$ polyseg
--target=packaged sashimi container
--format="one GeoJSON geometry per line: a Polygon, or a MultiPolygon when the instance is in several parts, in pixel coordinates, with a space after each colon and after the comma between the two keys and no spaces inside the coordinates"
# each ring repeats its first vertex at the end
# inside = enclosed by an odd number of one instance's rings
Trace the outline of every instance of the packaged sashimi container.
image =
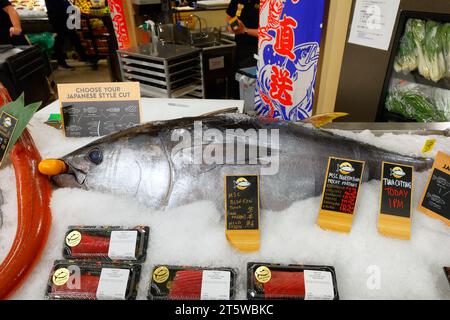
{"type": "Polygon", "coordinates": [[[207,268],[195,267],[158,265],[153,269],[150,287],[148,295],[148,299],[153,300],[233,300],[235,296],[236,271],[231,268],[207,268]]]}
{"type": "Polygon", "coordinates": [[[149,238],[149,227],[143,226],[139,226],[131,228],[127,228],[115,226],[70,226],[65,234],[63,254],[65,259],[84,259],[108,261],[135,261],[141,263],[145,262],[149,238]]]}
{"type": "Polygon", "coordinates": [[[139,280],[140,279],[141,265],[130,263],[116,263],[92,262],[77,260],[59,260],[55,262],[50,274],[45,297],[51,300],[132,300],[136,299],[139,280]]]}
{"type": "Polygon", "coordinates": [[[247,266],[248,273],[247,276],[247,296],[248,300],[275,299],[323,300],[338,300],[339,298],[335,271],[334,267],[326,266],[294,265],[287,265],[251,262],[247,266]]]}

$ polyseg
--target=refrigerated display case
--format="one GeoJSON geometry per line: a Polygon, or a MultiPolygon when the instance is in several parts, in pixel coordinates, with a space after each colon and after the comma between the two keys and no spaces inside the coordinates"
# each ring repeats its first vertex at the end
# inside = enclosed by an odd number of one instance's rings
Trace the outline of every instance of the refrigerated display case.
{"type": "Polygon", "coordinates": [[[388,69],[380,101],[377,117],[377,121],[397,121],[438,122],[450,121],[450,14],[429,13],[409,11],[404,11],[400,14],[399,25],[395,38],[388,69]]]}
{"type": "MultiPolygon", "coordinates": [[[[394,64],[400,50],[401,41],[405,33],[408,19],[422,19],[425,23],[430,20],[441,24],[449,21],[450,9],[450,1],[434,0],[401,0],[392,33],[388,50],[377,49],[372,47],[355,44],[347,41],[345,45],[344,54],[341,67],[334,111],[350,113],[344,121],[359,122],[390,121],[412,121],[411,116],[402,116],[395,112],[390,112],[385,108],[387,99],[392,86],[413,94],[401,97],[400,102],[410,99],[417,101],[427,109],[433,102],[415,94],[418,92],[427,95],[438,93],[440,101],[445,101],[444,93],[448,93],[448,80],[432,81],[423,76],[417,70],[406,74],[395,71],[394,64]],[[435,88],[444,90],[446,91],[435,90],[435,88]]],[[[357,0],[353,0],[347,35],[348,40],[351,31],[355,5],[357,0]]],[[[421,121],[420,117],[415,121],[421,121]]]]}

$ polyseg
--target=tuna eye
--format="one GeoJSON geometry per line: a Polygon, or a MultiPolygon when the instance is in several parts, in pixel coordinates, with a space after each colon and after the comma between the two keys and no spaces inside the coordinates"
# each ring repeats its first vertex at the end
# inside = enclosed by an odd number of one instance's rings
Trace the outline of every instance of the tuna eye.
{"type": "Polygon", "coordinates": [[[98,165],[102,162],[103,158],[102,152],[98,149],[94,149],[90,151],[87,156],[90,161],[97,165],[98,165]]]}

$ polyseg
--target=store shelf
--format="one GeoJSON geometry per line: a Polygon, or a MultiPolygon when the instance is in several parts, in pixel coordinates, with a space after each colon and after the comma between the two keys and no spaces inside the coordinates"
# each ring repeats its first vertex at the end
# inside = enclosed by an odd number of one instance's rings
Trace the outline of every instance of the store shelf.
{"type": "Polygon", "coordinates": [[[419,74],[417,70],[414,71],[406,74],[405,73],[393,71],[392,77],[396,79],[403,80],[405,80],[409,82],[416,83],[427,86],[450,90],[450,78],[444,78],[437,82],[435,82],[431,80],[426,79],[426,78],[419,74]]]}

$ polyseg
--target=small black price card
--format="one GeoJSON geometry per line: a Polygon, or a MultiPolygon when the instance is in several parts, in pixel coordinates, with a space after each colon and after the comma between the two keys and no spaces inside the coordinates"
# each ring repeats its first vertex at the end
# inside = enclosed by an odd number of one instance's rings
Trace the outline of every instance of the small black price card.
{"type": "Polygon", "coordinates": [[[411,211],[411,204],[413,188],[413,167],[392,163],[383,162],[382,177],[381,202],[381,214],[386,214],[409,218],[411,211]]]}
{"type": "Polygon", "coordinates": [[[355,207],[360,184],[361,182],[364,165],[364,162],[360,161],[335,158],[330,157],[325,183],[321,207],[322,210],[338,212],[348,214],[353,214],[355,207]]]}
{"type": "Polygon", "coordinates": [[[226,176],[225,181],[226,213],[227,230],[254,230],[259,229],[259,176],[255,175],[244,175],[242,176],[226,176]]]}
{"type": "Polygon", "coordinates": [[[317,223],[322,229],[349,233],[350,232],[358,194],[364,168],[364,162],[362,161],[330,157],[324,183],[322,200],[317,223]]]}
{"type": "Polygon", "coordinates": [[[58,90],[61,106],[61,115],[66,137],[95,137],[107,135],[140,124],[140,90],[139,83],[135,82],[124,82],[122,83],[102,83],[62,84],[58,85],[58,90]]]}
{"type": "Polygon", "coordinates": [[[10,142],[13,135],[18,122],[18,119],[3,111],[0,115],[0,164],[2,163],[3,159],[7,152],[10,145],[10,142]]]}
{"type": "Polygon", "coordinates": [[[428,181],[428,185],[423,195],[418,209],[430,216],[438,219],[450,226],[450,156],[441,152],[438,152],[433,166],[431,175],[428,181]]]}

